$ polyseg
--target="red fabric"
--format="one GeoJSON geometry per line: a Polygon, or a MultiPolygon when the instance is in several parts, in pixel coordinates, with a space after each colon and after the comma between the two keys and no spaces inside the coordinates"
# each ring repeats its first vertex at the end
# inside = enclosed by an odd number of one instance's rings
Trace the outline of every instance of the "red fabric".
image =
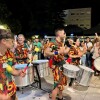
{"type": "Polygon", "coordinates": [[[71,58],[68,58],[66,61],[66,62],[71,63],[71,58]]]}
{"type": "Polygon", "coordinates": [[[49,67],[52,68],[53,62],[53,60],[51,58],[49,61],[49,67]]]}

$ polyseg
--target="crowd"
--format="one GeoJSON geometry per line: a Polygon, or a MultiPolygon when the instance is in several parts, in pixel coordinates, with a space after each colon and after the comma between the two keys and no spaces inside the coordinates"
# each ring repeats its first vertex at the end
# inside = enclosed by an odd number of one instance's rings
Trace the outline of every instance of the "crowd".
{"type": "MultiPolygon", "coordinates": [[[[66,34],[63,28],[59,28],[55,30],[55,34],[56,36],[54,41],[51,41],[47,38],[43,39],[39,39],[38,35],[37,37],[36,35],[34,39],[26,39],[23,34],[19,34],[19,35],[14,37],[14,39],[13,40],[13,36],[10,30],[8,30],[0,29],[0,100],[17,100],[16,93],[16,86],[12,78],[12,75],[15,75],[23,77],[25,76],[25,74],[24,70],[16,70],[14,67],[15,64],[20,64],[27,63],[34,60],[43,59],[48,59],[49,61],[49,66],[52,70],[53,75],[54,79],[54,89],[52,90],[51,97],[52,100],[56,100],[56,96],[58,95],[58,100],[63,100],[62,91],[64,90],[64,86],[67,85],[68,78],[63,72],[64,68],[63,67],[64,64],[69,64],[78,66],[81,65],[92,69],[95,71],[94,75],[98,76],[100,73],[99,71],[95,69],[93,61],[100,56],[100,40],[96,32],[94,40],[90,41],[92,40],[88,37],[85,37],[87,38],[81,40],[80,38],[76,37],[67,38],[66,34]]],[[[73,91],[72,86],[74,79],[75,78],[70,78],[69,86],[68,90],[72,92],[74,92],[74,89],[73,91]]]]}

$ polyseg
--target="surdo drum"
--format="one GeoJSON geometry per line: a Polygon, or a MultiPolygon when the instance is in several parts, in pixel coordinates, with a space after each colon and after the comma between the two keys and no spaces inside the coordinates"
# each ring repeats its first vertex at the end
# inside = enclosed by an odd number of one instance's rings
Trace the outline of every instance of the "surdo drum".
{"type": "Polygon", "coordinates": [[[76,66],[74,65],[69,64],[65,64],[63,65],[64,71],[64,73],[67,77],[72,78],[76,78],[78,74],[80,69],[76,66]]]}
{"type": "Polygon", "coordinates": [[[93,70],[85,66],[79,65],[80,66],[80,70],[78,74],[78,78],[77,76],[76,81],[77,82],[81,85],[85,86],[89,86],[90,80],[92,76],[92,74],[95,72],[93,70]]]}
{"type": "MultiPolygon", "coordinates": [[[[29,64],[28,68],[25,73],[26,73],[25,77],[17,76],[13,76],[13,78],[15,82],[17,87],[20,87],[27,86],[33,83],[34,81],[34,68],[31,64],[31,67],[29,64]]],[[[20,69],[24,69],[27,65],[28,64],[16,64],[15,67],[15,69],[20,70],[20,69]]]]}

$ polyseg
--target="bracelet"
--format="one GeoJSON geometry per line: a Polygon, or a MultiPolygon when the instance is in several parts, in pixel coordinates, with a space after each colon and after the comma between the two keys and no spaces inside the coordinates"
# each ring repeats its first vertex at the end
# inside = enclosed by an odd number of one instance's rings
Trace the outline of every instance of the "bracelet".
{"type": "Polygon", "coordinates": [[[58,51],[55,51],[54,54],[57,55],[58,55],[58,51]]]}

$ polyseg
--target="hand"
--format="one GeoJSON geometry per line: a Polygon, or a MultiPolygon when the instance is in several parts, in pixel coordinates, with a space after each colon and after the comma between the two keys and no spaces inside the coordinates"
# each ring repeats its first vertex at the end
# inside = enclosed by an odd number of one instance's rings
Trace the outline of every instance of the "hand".
{"type": "Polygon", "coordinates": [[[70,54],[69,57],[72,58],[74,57],[70,54]]]}
{"type": "Polygon", "coordinates": [[[0,100],[10,100],[11,99],[9,95],[7,94],[8,95],[2,94],[0,94],[0,100]]]}
{"type": "Polygon", "coordinates": [[[14,48],[18,47],[17,46],[17,41],[14,41],[14,48]]]}
{"type": "Polygon", "coordinates": [[[65,48],[66,47],[60,47],[59,51],[58,49],[59,54],[64,54],[65,48]]]}
{"type": "Polygon", "coordinates": [[[98,37],[98,35],[99,34],[95,33],[95,36],[98,37]]]}
{"type": "Polygon", "coordinates": [[[26,73],[25,74],[24,70],[20,70],[20,75],[21,77],[25,77],[26,73]]]}

